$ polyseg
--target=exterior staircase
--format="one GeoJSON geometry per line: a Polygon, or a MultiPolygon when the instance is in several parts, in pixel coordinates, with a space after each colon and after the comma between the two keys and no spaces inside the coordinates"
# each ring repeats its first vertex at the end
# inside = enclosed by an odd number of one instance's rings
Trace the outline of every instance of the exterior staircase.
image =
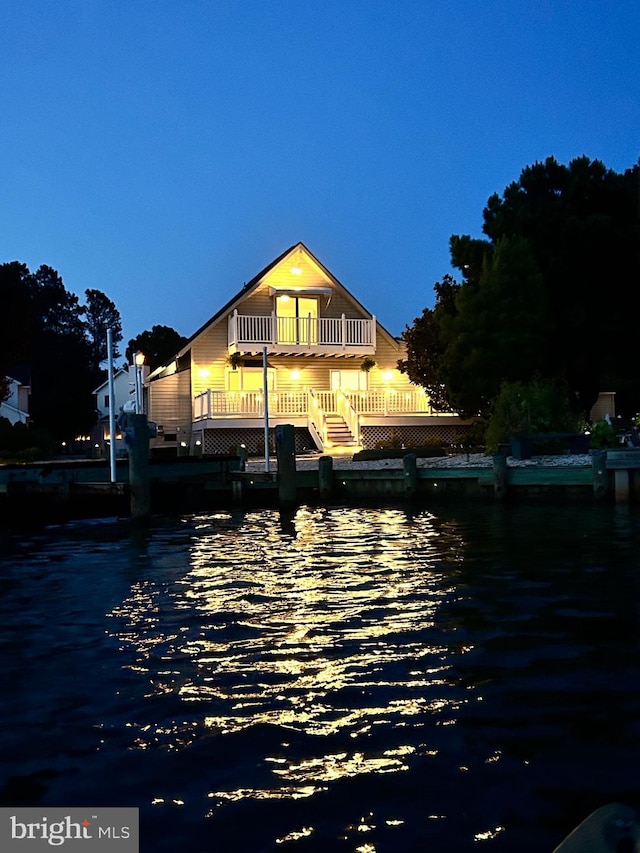
{"type": "Polygon", "coordinates": [[[344,419],[339,415],[333,414],[326,414],[327,446],[324,450],[331,455],[343,455],[352,454],[360,450],[360,446],[347,425],[344,419]]]}

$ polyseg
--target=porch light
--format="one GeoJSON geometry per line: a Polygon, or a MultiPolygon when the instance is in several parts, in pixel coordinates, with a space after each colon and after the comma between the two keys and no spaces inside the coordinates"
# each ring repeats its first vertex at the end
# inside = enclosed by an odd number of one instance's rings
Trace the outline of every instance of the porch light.
{"type": "Polygon", "coordinates": [[[302,271],[301,267],[296,263],[291,267],[291,273],[295,275],[301,275],[302,271]]]}
{"type": "Polygon", "coordinates": [[[206,368],[201,368],[198,373],[199,377],[204,379],[209,377],[210,375],[210,371],[206,368]]]}
{"type": "Polygon", "coordinates": [[[301,375],[300,370],[298,369],[292,369],[290,372],[290,378],[293,380],[299,380],[301,375]]]}
{"type": "Polygon", "coordinates": [[[387,370],[383,372],[382,377],[384,381],[388,382],[392,380],[393,378],[393,373],[391,370],[387,370]]]}

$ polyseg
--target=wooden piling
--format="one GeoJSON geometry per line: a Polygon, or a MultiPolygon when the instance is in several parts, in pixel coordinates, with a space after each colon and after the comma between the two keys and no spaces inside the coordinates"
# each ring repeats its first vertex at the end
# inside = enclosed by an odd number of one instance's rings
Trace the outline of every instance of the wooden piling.
{"type": "Polygon", "coordinates": [[[321,456],[318,461],[318,482],[320,498],[326,500],[331,498],[333,490],[333,460],[331,456],[321,456]]]}
{"type": "Polygon", "coordinates": [[[404,490],[406,495],[414,495],[417,490],[417,458],[415,453],[408,453],[403,458],[404,484],[404,490]]]}
{"type": "Polygon", "coordinates": [[[591,453],[593,477],[593,494],[596,499],[603,499],[608,496],[609,486],[609,476],[606,465],[606,450],[593,450],[591,453]]]}
{"type": "Polygon", "coordinates": [[[497,454],[493,456],[493,480],[494,496],[499,499],[503,499],[507,494],[508,475],[507,456],[504,454],[497,454]]]}
{"type": "Polygon", "coordinates": [[[276,425],[275,432],[275,439],[278,468],[278,480],[279,500],[281,505],[286,506],[294,505],[297,501],[296,463],[295,456],[295,433],[294,426],[290,424],[276,425]]]}
{"type": "Polygon", "coordinates": [[[131,519],[136,520],[143,520],[150,515],[150,488],[149,465],[149,429],[146,415],[128,413],[127,424],[127,440],[129,460],[129,479],[131,519]]]}

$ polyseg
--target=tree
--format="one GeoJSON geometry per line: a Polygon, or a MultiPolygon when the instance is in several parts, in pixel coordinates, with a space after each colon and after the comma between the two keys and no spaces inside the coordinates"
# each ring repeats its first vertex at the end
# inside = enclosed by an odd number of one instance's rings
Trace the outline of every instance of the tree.
{"type": "Polygon", "coordinates": [[[146,362],[152,371],[158,367],[172,360],[188,340],[171,327],[159,325],[154,325],[150,331],[144,331],[135,338],[130,340],[126,350],[126,357],[129,363],[133,363],[133,358],[136,352],[144,353],[146,362]]]}
{"type": "Polygon", "coordinates": [[[97,373],[100,369],[100,364],[108,358],[106,338],[108,329],[112,329],[113,358],[121,357],[116,345],[123,339],[120,314],[115,305],[105,294],[98,290],[88,288],[85,292],[86,303],[84,307],[86,333],[90,344],[92,366],[97,373]]]}
{"type": "Polygon", "coordinates": [[[417,322],[403,334],[408,346],[407,374],[420,377],[419,362],[433,365],[427,389],[438,383],[445,386],[447,397],[458,411],[489,413],[503,381],[528,383],[536,376],[564,382],[577,409],[587,414],[600,391],[610,387],[625,392],[616,398],[622,408],[638,407],[640,388],[636,379],[634,317],[628,306],[635,303],[636,278],[640,257],[640,165],[618,175],[599,162],[581,156],[564,167],[551,158],[524,169],[518,180],[507,187],[502,196],[492,195],[484,211],[484,239],[454,235],[450,242],[452,265],[461,271],[463,280],[453,295],[455,309],[440,310],[439,299],[428,321],[430,337],[419,343],[420,353],[417,361],[411,346],[419,330],[417,322]]]}
{"type": "Polygon", "coordinates": [[[30,324],[31,328],[27,358],[31,371],[30,414],[35,426],[45,428],[59,441],[73,439],[77,434],[88,432],[95,422],[95,407],[92,392],[98,378],[91,364],[91,350],[82,318],[83,310],[76,295],[67,291],[58,272],[44,264],[28,277],[30,293],[30,324]]]}
{"type": "Polygon", "coordinates": [[[27,353],[30,329],[29,318],[30,299],[28,281],[30,274],[26,266],[18,262],[0,264],[0,291],[2,295],[2,309],[0,313],[0,402],[8,396],[9,389],[6,378],[12,368],[24,361],[27,353]]]}
{"type": "Polygon", "coordinates": [[[452,405],[443,382],[442,360],[444,353],[444,347],[440,333],[440,325],[444,315],[455,316],[455,297],[461,286],[449,275],[444,275],[442,282],[435,283],[436,303],[434,309],[425,308],[421,316],[415,319],[412,326],[407,326],[402,336],[407,346],[407,357],[398,361],[398,370],[407,374],[410,381],[425,388],[428,393],[432,407],[439,412],[451,410],[452,405]]]}
{"type": "Polygon", "coordinates": [[[92,392],[97,380],[91,365],[91,355],[82,315],[83,309],[75,295],[66,290],[61,278],[53,268],[43,265],[33,273],[23,264],[14,262],[0,266],[0,282],[6,311],[0,312],[0,373],[3,377],[18,362],[28,365],[31,376],[30,414],[35,427],[45,429],[58,441],[72,439],[76,434],[89,431],[95,420],[92,392]]]}

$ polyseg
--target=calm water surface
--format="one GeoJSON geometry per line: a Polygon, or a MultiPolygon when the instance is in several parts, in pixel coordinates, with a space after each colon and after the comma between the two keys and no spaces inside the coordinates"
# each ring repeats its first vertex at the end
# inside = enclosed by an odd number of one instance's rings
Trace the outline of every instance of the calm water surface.
{"type": "Polygon", "coordinates": [[[640,515],[626,508],[486,505],[430,510],[303,507],[289,517],[273,510],[200,514],[159,522],[138,534],[112,520],[86,521],[19,534],[0,533],[0,637],[2,666],[0,784],[3,805],[139,805],[143,853],[187,852],[344,851],[371,853],[422,851],[550,851],[589,811],[616,799],[640,805],[640,515]]]}

